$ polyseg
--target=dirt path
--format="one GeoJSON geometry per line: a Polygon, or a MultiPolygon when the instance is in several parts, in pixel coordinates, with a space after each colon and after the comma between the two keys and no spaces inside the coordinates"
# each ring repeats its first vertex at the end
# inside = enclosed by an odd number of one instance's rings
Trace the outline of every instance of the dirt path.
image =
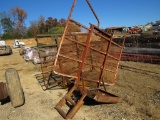
{"type": "MultiPolygon", "coordinates": [[[[76,114],[72,120],[159,120],[160,118],[160,65],[155,65],[143,63],[127,62],[121,62],[121,65],[132,67],[140,69],[139,71],[134,69],[121,67],[118,72],[117,78],[116,85],[108,87],[108,91],[117,95],[121,97],[121,102],[114,104],[93,104],[89,101],[90,104],[85,104],[76,114]]],[[[14,120],[64,120],[54,108],[58,101],[63,97],[66,92],[66,89],[48,90],[44,91],[39,84],[35,77],[36,74],[40,73],[40,65],[35,65],[30,62],[26,62],[19,54],[18,49],[14,49],[12,55],[8,56],[0,56],[0,83],[1,81],[5,82],[5,70],[9,68],[14,68],[18,71],[25,96],[25,104],[22,106],[17,108],[13,108],[10,102],[6,103],[7,104],[0,105],[0,119],[5,120],[9,120],[7,119],[14,120]]]]}

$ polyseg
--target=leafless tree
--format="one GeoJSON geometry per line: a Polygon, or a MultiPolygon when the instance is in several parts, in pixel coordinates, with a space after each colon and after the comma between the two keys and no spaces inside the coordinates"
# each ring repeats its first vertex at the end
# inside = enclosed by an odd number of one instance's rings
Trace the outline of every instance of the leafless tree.
{"type": "Polygon", "coordinates": [[[27,14],[26,11],[25,11],[17,6],[13,8],[11,8],[11,14],[14,18],[14,20],[19,22],[19,23],[23,24],[25,19],[27,18],[27,14]]]}

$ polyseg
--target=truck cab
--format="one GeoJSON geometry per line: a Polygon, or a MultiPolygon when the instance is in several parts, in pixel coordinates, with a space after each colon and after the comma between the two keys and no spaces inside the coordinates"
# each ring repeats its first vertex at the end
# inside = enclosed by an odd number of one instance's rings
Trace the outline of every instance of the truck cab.
{"type": "Polygon", "coordinates": [[[17,39],[14,40],[14,45],[13,46],[14,48],[21,47],[25,46],[25,43],[23,42],[21,42],[17,39]]]}

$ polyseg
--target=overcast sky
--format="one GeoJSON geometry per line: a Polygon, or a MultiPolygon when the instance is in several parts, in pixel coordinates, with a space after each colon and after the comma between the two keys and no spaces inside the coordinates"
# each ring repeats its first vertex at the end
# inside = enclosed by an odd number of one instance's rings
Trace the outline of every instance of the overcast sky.
{"type": "MultiPolygon", "coordinates": [[[[119,26],[125,26],[127,27],[137,25],[144,25],[149,22],[154,22],[158,20],[160,20],[160,0],[89,0],[92,5],[96,13],[100,20],[100,28],[112,27],[119,26]]],[[[63,18],[67,19],[73,0],[0,0],[0,12],[6,11],[7,13],[12,8],[16,6],[18,6],[22,9],[26,11],[28,15],[27,20],[26,18],[25,23],[28,27],[30,25],[30,21],[37,20],[39,19],[40,15],[44,16],[46,20],[49,17],[57,18],[58,20],[62,18],[63,18]]],[[[88,6],[86,2],[86,0],[77,0],[74,11],[73,10],[72,18],[81,23],[87,26],[91,23],[97,25],[97,22],[94,16],[88,6]]]]}

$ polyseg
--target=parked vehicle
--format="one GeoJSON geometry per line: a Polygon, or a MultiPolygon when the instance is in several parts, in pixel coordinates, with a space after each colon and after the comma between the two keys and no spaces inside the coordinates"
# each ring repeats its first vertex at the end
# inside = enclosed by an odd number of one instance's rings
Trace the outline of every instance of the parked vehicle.
{"type": "Polygon", "coordinates": [[[8,55],[12,54],[12,50],[10,46],[8,44],[7,46],[4,40],[1,40],[0,43],[0,55],[8,55]]]}
{"type": "Polygon", "coordinates": [[[20,42],[17,38],[16,40],[15,38],[13,47],[16,48],[20,48],[26,45],[25,44],[24,42],[20,42]]]}

